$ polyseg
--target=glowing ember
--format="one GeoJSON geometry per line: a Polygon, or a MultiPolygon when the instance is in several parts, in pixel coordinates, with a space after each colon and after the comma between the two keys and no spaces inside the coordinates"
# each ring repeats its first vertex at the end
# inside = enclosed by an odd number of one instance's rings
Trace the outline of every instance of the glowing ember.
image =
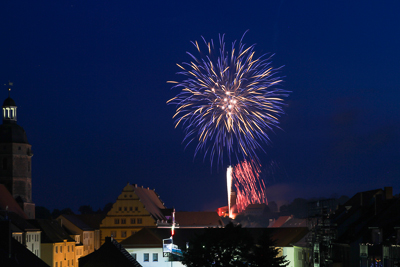
{"type": "Polygon", "coordinates": [[[244,211],[249,204],[259,204],[264,203],[268,205],[268,202],[266,194],[266,187],[264,181],[260,177],[260,165],[258,165],[253,162],[251,163],[245,160],[241,163],[234,166],[232,174],[233,184],[235,185],[237,197],[236,200],[236,204],[238,213],[244,211]]]}

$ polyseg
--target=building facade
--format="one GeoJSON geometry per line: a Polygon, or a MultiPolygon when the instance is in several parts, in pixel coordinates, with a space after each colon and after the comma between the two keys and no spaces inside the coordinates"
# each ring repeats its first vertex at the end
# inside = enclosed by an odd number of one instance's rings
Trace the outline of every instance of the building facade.
{"type": "Polygon", "coordinates": [[[111,210],[107,214],[100,225],[101,235],[101,243],[103,244],[106,237],[111,237],[120,242],[145,227],[157,227],[158,225],[167,223],[167,219],[164,215],[165,208],[164,204],[154,190],[147,188],[139,187],[135,184],[132,185],[128,183],[124,188],[122,192],[118,197],[111,210]]]}

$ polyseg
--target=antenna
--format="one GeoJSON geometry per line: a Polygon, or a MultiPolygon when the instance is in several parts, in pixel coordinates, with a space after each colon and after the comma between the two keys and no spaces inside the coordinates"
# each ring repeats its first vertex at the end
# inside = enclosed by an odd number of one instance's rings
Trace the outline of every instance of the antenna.
{"type": "Polygon", "coordinates": [[[9,81],[8,80],[8,84],[3,84],[8,87],[8,97],[10,97],[11,86],[13,86],[13,82],[9,81]]]}

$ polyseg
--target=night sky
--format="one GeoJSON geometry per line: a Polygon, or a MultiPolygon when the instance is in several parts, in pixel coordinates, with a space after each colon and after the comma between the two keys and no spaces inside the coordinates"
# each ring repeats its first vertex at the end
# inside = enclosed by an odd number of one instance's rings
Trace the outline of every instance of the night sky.
{"type": "MultiPolygon", "coordinates": [[[[225,169],[212,167],[208,159],[203,161],[202,155],[193,159],[194,146],[184,149],[182,128],[175,129],[172,117],[176,108],[165,103],[177,94],[166,81],[183,79],[176,64],[191,60],[186,52],[197,52],[190,41],[201,40],[201,36],[217,41],[219,34],[226,34],[227,44],[239,38],[248,30],[243,43],[255,45],[256,56],[273,52],[273,67],[284,66],[279,74],[285,78],[281,88],[292,92],[286,102],[285,114],[281,119],[281,129],[269,134],[273,145],[264,147],[268,154],[259,153],[263,166],[263,177],[268,186],[268,199],[277,201],[290,200],[296,197],[327,197],[353,194],[360,191],[392,186],[395,194],[399,193],[400,163],[400,1],[231,1],[55,1],[51,0],[35,1],[4,0],[0,4],[0,37],[0,83],[14,82],[11,95],[18,107],[18,124],[24,127],[34,153],[32,160],[33,202],[49,209],[69,207],[76,211],[82,205],[91,205],[95,210],[116,199],[127,182],[155,189],[168,208],[173,206],[178,210],[211,210],[227,204],[225,169]]],[[[3,85],[2,99],[7,98],[7,87],[3,85]]]]}

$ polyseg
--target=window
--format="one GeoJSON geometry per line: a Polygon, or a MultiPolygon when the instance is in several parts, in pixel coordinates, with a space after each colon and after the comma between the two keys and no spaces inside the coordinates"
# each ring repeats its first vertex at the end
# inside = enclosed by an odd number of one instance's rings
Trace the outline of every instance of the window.
{"type": "Polygon", "coordinates": [[[121,219],[121,224],[126,224],[126,219],[121,219]]]}
{"type": "Polygon", "coordinates": [[[114,219],[114,223],[117,224],[119,224],[119,219],[114,219]]]}
{"type": "Polygon", "coordinates": [[[124,211],[127,211],[127,207],[124,207],[124,211]]]}
{"type": "Polygon", "coordinates": [[[69,253],[70,251],[70,246],[67,246],[67,249],[69,253]]]}
{"type": "Polygon", "coordinates": [[[138,218],[137,221],[138,224],[142,224],[142,218],[138,218]]]}
{"type": "Polygon", "coordinates": [[[60,261],[60,267],[62,267],[62,261],[60,261]]]}
{"type": "MultiPolygon", "coordinates": [[[[60,246],[60,253],[62,253],[62,246],[60,246]]],[[[60,265],[60,267],[61,267],[61,266],[60,265]]]]}
{"type": "Polygon", "coordinates": [[[111,237],[112,237],[116,238],[117,236],[116,235],[116,231],[111,231],[111,237]]]}
{"type": "Polygon", "coordinates": [[[135,211],[138,211],[138,207],[135,207],[135,211]]]}
{"type": "Polygon", "coordinates": [[[144,253],[144,262],[148,262],[149,260],[149,253],[144,253]]]}
{"type": "Polygon", "coordinates": [[[74,251],[74,246],[71,246],[72,250],[73,253],[74,251]]]}
{"type": "Polygon", "coordinates": [[[136,261],[137,257],[137,254],[135,253],[130,253],[130,254],[136,261]]]}
{"type": "Polygon", "coordinates": [[[121,237],[124,238],[126,237],[127,233],[126,231],[121,231],[121,237]]]}
{"type": "Polygon", "coordinates": [[[132,211],[134,209],[131,207],[129,207],[129,211],[132,211]]]}
{"type": "Polygon", "coordinates": [[[58,262],[56,262],[55,265],[55,267],[58,267],[58,262]]]}
{"type": "Polygon", "coordinates": [[[135,219],[133,217],[131,220],[131,224],[135,224],[135,219]]]}
{"type": "Polygon", "coordinates": [[[131,235],[135,234],[137,232],[135,231],[131,231],[131,235]]]}
{"type": "Polygon", "coordinates": [[[158,260],[158,253],[153,253],[153,262],[157,262],[158,260]]]}
{"type": "Polygon", "coordinates": [[[55,246],[55,253],[58,253],[58,246],[55,246]]]}
{"type": "Polygon", "coordinates": [[[123,208],[119,207],[119,211],[123,210],[121,209],[123,208]]]}

